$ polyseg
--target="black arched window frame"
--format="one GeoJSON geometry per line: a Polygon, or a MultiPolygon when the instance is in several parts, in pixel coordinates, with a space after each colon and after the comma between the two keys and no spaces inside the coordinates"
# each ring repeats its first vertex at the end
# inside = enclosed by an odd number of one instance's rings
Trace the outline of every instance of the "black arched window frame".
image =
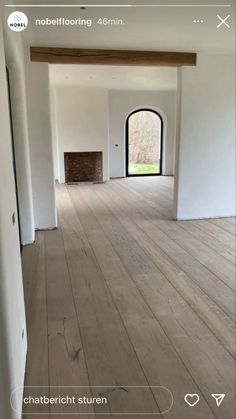
{"type": "Polygon", "coordinates": [[[161,176],[162,174],[162,167],[163,147],[163,120],[161,115],[156,111],[152,109],[148,108],[141,108],[133,111],[129,114],[126,120],[125,133],[125,137],[126,145],[125,150],[126,148],[126,177],[131,177],[150,176],[161,176]],[[129,118],[136,113],[140,112],[144,112],[143,111],[151,112],[158,116],[160,119],[161,124],[160,143],[160,168],[159,173],[141,174],[130,174],[129,171],[129,118]]]}

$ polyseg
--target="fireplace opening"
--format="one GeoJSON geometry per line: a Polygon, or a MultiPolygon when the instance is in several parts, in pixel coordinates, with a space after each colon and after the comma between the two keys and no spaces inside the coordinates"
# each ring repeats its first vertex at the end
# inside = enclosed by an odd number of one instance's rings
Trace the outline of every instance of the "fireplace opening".
{"type": "Polygon", "coordinates": [[[102,152],[64,152],[65,177],[65,182],[67,183],[87,181],[94,182],[102,182],[103,178],[102,156],[102,152]]]}

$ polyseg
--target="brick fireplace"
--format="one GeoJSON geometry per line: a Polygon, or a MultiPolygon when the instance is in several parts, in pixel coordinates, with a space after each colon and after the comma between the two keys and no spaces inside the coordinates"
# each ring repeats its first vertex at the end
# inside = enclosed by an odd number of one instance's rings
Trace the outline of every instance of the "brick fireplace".
{"type": "Polygon", "coordinates": [[[65,183],[75,182],[86,181],[98,182],[102,182],[103,178],[102,156],[102,152],[64,152],[65,176],[65,183]]]}

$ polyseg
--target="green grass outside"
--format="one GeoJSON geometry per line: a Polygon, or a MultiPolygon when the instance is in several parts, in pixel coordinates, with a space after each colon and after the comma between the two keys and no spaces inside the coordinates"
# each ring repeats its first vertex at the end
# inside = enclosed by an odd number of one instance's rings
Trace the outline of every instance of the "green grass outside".
{"type": "Polygon", "coordinates": [[[129,174],[155,174],[159,172],[159,168],[157,164],[136,164],[130,163],[129,166],[129,174]]]}

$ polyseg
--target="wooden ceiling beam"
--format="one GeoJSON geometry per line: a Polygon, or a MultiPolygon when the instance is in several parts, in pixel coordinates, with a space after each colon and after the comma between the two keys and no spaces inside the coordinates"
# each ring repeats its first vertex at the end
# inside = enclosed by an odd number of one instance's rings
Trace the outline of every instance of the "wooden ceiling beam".
{"type": "Polygon", "coordinates": [[[31,61],[38,62],[46,62],[52,64],[89,64],[96,65],[139,66],[164,66],[169,67],[192,66],[196,66],[197,54],[188,52],[176,52],[154,51],[143,51],[121,50],[89,49],[64,48],[50,47],[31,47],[30,50],[31,61]]]}

